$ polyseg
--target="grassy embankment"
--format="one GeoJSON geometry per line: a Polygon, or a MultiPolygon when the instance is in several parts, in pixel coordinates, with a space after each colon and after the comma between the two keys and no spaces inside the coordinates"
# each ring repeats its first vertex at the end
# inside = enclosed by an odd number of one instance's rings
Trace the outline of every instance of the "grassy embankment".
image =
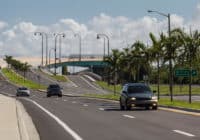
{"type": "Polygon", "coordinates": [[[46,89],[46,87],[37,83],[34,82],[30,80],[28,80],[20,75],[19,75],[13,71],[9,69],[5,68],[3,69],[2,70],[3,74],[8,78],[8,80],[15,84],[19,85],[20,86],[24,86],[31,89],[46,89]]]}
{"type": "MultiPolygon", "coordinates": [[[[192,102],[192,104],[188,103],[188,101],[176,100],[175,99],[172,103],[169,98],[162,98],[159,100],[159,104],[161,105],[177,107],[180,107],[194,109],[200,109],[200,102],[192,102]]],[[[118,93],[115,94],[115,96],[113,93],[109,94],[85,94],[85,96],[90,97],[92,97],[104,99],[116,100],[119,101],[120,94],[119,93],[121,91],[121,87],[122,86],[118,85],[116,87],[118,93]]],[[[98,84],[105,89],[107,89],[111,91],[113,90],[113,86],[112,85],[108,86],[107,83],[103,82],[97,82],[97,84],[98,84]]],[[[169,89],[167,85],[165,86],[161,86],[161,94],[165,94],[170,92],[166,91],[169,89]],[[162,89],[163,88],[165,89],[162,89]]],[[[193,92],[197,92],[195,93],[198,94],[200,93],[200,88],[198,87],[193,87],[193,92]]],[[[184,86],[181,93],[187,93],[188,88],[184,86]]],[[[154,87],[156,91],[156,86],[155,86],[150,87],[154,90],[154,87]]],[[[177,94],[176,90],[178,90],[178,86],[177,89],[175,86],[175,94],[177,94]]]]}
{"type": "MultiPolygon", "coordinates": [[[[189,89],[188,85],[184,85],[180,86],[179,85],[175,85],[174,87],[173,85],[173,91],[174,95],[188,95],[189,89]]],[[[96,83],[101,86],[101,87],[110,91],[113,92],[114,86],[112,85],[108,86],[106,82],[97,81],[96,83]]],[[[169,95],[169,86],[167,85],[160,85],[160,94],[163,95],[169,95]]],[[[195,95],[200,95],[200,86],[192,86],[192,94],[195,95]]],[[[120,85],[116,85],[116,90],[119,94],[121,92],[122,86],[120,85]]],[[[150,86],[152,90],[156,90],[157,92],[157,85],[150,85],[150,86]]]]}
{"type": "Polygon", "coordinates": [[[51,75],[46,73],[40,70],[40,72],[42,72],[42,73],[50,78],[51,78],[59,82],[67,82],[68,81],[66,76],[60,75],[51,75]]]}

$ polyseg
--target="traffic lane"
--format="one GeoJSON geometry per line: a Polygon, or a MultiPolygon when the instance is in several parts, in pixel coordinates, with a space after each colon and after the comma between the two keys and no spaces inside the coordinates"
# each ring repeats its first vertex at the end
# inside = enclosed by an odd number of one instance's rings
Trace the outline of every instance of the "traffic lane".
{"type": "MultiPolygon", "coordinates": [[[[155,139],[188,139],[187,137],[180,135],[175,134],[172,130],[175,129],[171,126],[167,127],[164,124],[156,122],[151,122],[151,118],[158,114],[153,114],[153,116],[149,116],[145,114],[144,116],[146,116],[145,120],[141,120],[138,116],[133,120],[130,121],[129,118],[123,117],[124,113],[134,113],[130,111],[126,112],[127,111],[101,111],[97,108],[91,104],[87,107],[81,106],[79,101],[73,101],[68,98],[68,102],[64,102],[62,99],[58,99],[58,101],[53,101],[58,98],[52,98],[47,100],[50,102],[42,102],[44,106],[45,106],[60,118],[71,126],[85,139],[97,139],[96,136],[102,136],[99,138],[104,139],[138,139],[142,138],[155,139]],[[165,136],[163,137],[160,136],[165,136]]],[[[137,111],[137,113],[143,114],[142,111],[137,111]]],[[[155,112],[160,112],[158,111],[152,111],[155,112]]],[[[108,109],[113,109],[109,107],[108,109]]],[[[129,114],[132,115],[134,114],[129,114]]]]}
{"type": "Polygon", "coordinates": [[[137,118],[141,121],[147,123],[149,123],[150,126],[152,124],[161,125],[159,124],[164,125],[169,128],[178,129],[182,129],[187,131],[188,132],[192,131],[194,133],[198,135],[199,138],[200,136],[200,117],[196,116],[183,114],[172,112],[165,111],[161,110],[153,111],[155,110],[146,110],[142,108],[134,108],[130,111],[121,111],[119,108],[119,103],[114,103],[105,101],[101,101],[93,99],[88,99],[80,98],[84,104],[85,103],[92,104],[89,106],[97,106],[94,108],[99,108],[97,107],[103,108],[104,111],[118,112],[122,112],[127,114],[131,116],[135,116],[137,118]]]}
{"type": "Polygon", "coordinates": [[[178,113],[170,112],[160,110],[156,111],[152,110],[145,110],[141,108],[135,108],[131,110],[133,111],[120,111],[119,108],[119,104],[103,101],[100,102],[97,100],[92,99],[92,100],[89,99],[79,98],[79,102],[81,100],[82,104],[86,104],[92,107],[94,106],[94,109],[98,108],[105,111],[114,112],[122,112],[135,117],[140,120],[140,121],[150,125],[155,125],[159,126],[160,125],[164,126],[168,128],[172,128],[174,130],[183,130],[183,131],[195,133],[199,138],[200,136],[200,117],[189,115],[182,114],[178,113]]]}
{"type": "Polygon", "coordinates": [[[36,106],[30,102],[25,100],[22,98],[19,99],[26,109],[26,110],[31,117],[36,128],[39,134],[41,140],[57,140],[55,139],[64,140],[73,140],[72,136],[64,131],[64,129],[54,120],[44,112],[36,106]]]}

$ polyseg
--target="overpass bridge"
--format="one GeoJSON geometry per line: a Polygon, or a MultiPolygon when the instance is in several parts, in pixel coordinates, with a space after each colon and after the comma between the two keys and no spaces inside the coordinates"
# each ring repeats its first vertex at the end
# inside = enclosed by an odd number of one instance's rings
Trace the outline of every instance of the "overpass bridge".
{"type": "MultiPolygon", "coordinates": [[[[81,60],[80,62],[79,55],[71,55],[67,57],[63,57],[61,60],[57,59],[56,64],[56,68],[66,66],[76,66],[80,67],[97,68],[104,68],[108,66],[108,63],[104,62],[103,60],[103,56],[101,55],[83,55],[81,56],[81,60]]],[[[54,68],[55,66],[55,61],[53,58],[51,61],[50,59],[50,64],[47,66],[50,68],[54,68]]]]}

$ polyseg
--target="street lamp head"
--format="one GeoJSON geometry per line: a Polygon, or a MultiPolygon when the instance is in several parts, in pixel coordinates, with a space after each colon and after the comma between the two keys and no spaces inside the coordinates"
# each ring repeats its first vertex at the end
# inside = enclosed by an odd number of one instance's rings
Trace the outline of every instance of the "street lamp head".
{"type": "Polygon", "coordinates": [[[35,37],[37,34],[42,35],[42,32],[34,32],[35,37]]]}
{"type": "Polygon", "coordinates": [[[98,33],[97,35],[97,39],[100,39],[100,37],[98,33]]]}
{"type": "Polygon", "coordinates": [[[146,11],[149,13],[150,13],[154,12],[151,10],[146,11]]]}

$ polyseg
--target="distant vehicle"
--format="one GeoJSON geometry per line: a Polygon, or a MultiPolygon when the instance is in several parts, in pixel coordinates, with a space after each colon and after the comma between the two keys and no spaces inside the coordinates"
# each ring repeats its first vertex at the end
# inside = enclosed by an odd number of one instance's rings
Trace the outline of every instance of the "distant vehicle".
{"type": "Polygon", "coordinates": [[[47,97],[49,97],[53,95],[57,95],[58,97],[62,97],[62,88],[57,84],[52,84],[48,86],[47,91],[47,97]]]}
{"type": "Polygon", "coordinates": [[[157,91],[151,91],[148,85],[141,83],[129,83],[124,85],[122,91],[120,98],[120,106],[121,110],[130,110],[132,106],[133,105],[137,107],[146,107],[144,108],[149,109],[151,106],[153,110],[157,110],[158,105],[158,101],[156,96],[153,94],[157,91]]]}
{"type": "Polygon", "coordinates": [[[30,96],[30,90],[28,88],[24,87],[20,87],[17,89],[16,96],[30,96]]]}

